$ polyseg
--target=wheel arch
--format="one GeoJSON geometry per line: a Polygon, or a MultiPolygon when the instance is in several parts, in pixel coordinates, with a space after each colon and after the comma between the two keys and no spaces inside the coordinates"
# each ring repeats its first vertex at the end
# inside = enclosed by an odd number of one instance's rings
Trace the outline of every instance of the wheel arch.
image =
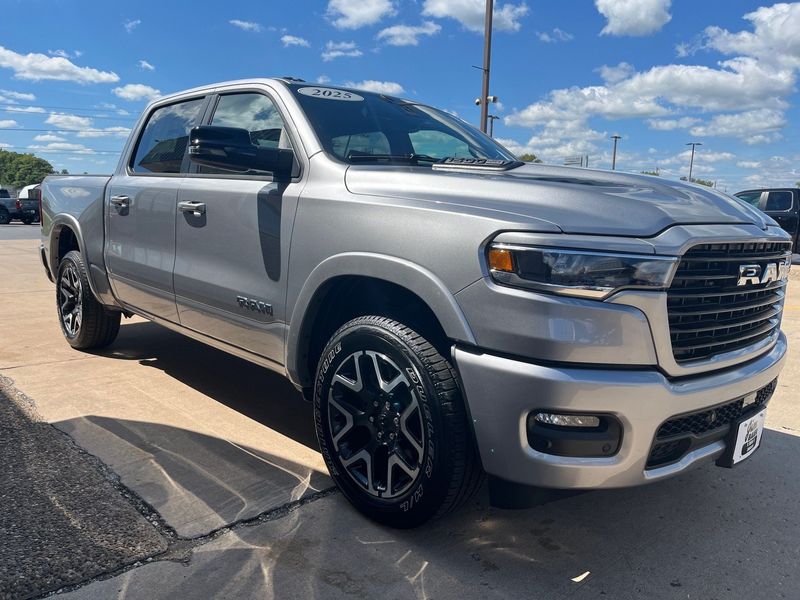
{"type": "MultiPolygon", "coordinates": [[[[318,349],[320,332],[333,332],[343,323],[359,314],[348,315],[348,310],[339,310],[346,298],[356,298],[356,303],[350,313],[383,308],[396,310],[405,303],[418,308],[418,318],[434,327],[434,335],[442,335],[442,341],[455,340],[475,344],[474,336],[454,296],[434,273],[415,263],[392,256],[368,253],[345,253],[328,258],[315,268],[307,279],[293,304],[286,346],[286,369],[291,380],[297,387],[308,387],[314,378],[313,357],[318,349]],[[389,298],[389,302],[383,303],[384,298],[389,298]]],[[[383,316],[397,317],[397,313],[383,316]]]]}

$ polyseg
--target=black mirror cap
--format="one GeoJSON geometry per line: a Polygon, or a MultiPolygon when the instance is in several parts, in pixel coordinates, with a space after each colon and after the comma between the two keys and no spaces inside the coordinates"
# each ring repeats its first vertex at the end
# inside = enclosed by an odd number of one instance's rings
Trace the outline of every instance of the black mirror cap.
{"type": "Polygon", "coordinates": [[[294,154],[291,149],[269,148],[260,147],[253,144],[248,130],[240,128],[212,126],[196,126],[190,131],[189,158],[194,163],[237,173],[260,172],[271,172],[275,178],[291,177],[294,161],[294,154]]]}

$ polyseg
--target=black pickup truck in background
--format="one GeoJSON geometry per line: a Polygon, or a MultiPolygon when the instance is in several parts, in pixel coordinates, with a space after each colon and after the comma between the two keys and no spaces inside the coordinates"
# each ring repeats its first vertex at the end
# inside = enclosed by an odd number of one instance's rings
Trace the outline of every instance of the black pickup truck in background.
{"type": "Polygon", "coordinates": [[[800,233],[800,188],[770,188],[768,189],[746,190],[734,194],[737,198],[763,211],[772,218],[786,231],[792,236],[794,253],[798,253],[798,237],[800,233]]]}
{"type": "Polygon", "coordinates": [[[12,198],[7,189],[0,189],[0,225],[9,223],[15,219],[22,221],[26,225],[40,220],[40,210],[39,201],[41,193],[41,189],[39,185],[24,187],[20,192],[18,197],[12,198]]]}

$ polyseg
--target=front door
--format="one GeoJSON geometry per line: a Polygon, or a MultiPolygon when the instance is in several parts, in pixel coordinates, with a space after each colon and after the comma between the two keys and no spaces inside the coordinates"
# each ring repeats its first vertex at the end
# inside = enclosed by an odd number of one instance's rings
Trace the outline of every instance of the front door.
{"type": "Polygon", "coordinates": [[[792,190],[777,190],[767,192],[767,197],[764,206],[764,211],[771,217],[786,231],[791,235],[793,240],[797,240],[798,228],[798,209],[797,202],[795,198],[796,193],[792,190]]]}
{"type": "MultiPolygon", "coordinates": [[[[241,175],[204,166],[195,166],[179,190],[174,283],[181,325],[278,362],[282,364],[284,348],[286,277],[291,226],[296,208],[300,184],[292,181],[273,182],[271,173],[259,171],[241,175]]],[[[263,93],[247,92],[219,96],[210,124],[249,130],[252,143],[260,146],[292,148],[284,122],[273,101],[263,93]]]]}
{"type": "Polygon", "coordinates": [[[134,157],[124,173],[115,175],[108,186],[105,207],[108,227],[105,245],[105,256],[110,281],[117,298],[130,307],[174,322],[178,321],[172,274],[175,258],[175,231],[178,191],[183,180],[180,169],[185,162],[189,131],[200,119],[205,102],[204,97],[156,108],[149,117],[134,152],[134,157]]]}

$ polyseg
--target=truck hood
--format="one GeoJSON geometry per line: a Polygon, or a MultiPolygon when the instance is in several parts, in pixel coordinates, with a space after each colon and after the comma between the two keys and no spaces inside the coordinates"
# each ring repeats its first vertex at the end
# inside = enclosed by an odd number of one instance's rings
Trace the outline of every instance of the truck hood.
{"type": "Polygon", "coordinates": [[[352,193],[436,203],[439,207],[451,205],[455,211],[460,207],[485,211],[487,215],[517,221],[551,222],[566,233],[650,237],[671,226],[681,224],[753,224],[763,229],[774,223],[769,217],[738,200],[709,188],[656,177],[616,172],[531,164],[500,172],[488,172],[473,168],[434,168],[362,165],[348,167],[345,177],[346,186],[352,193]]]}

